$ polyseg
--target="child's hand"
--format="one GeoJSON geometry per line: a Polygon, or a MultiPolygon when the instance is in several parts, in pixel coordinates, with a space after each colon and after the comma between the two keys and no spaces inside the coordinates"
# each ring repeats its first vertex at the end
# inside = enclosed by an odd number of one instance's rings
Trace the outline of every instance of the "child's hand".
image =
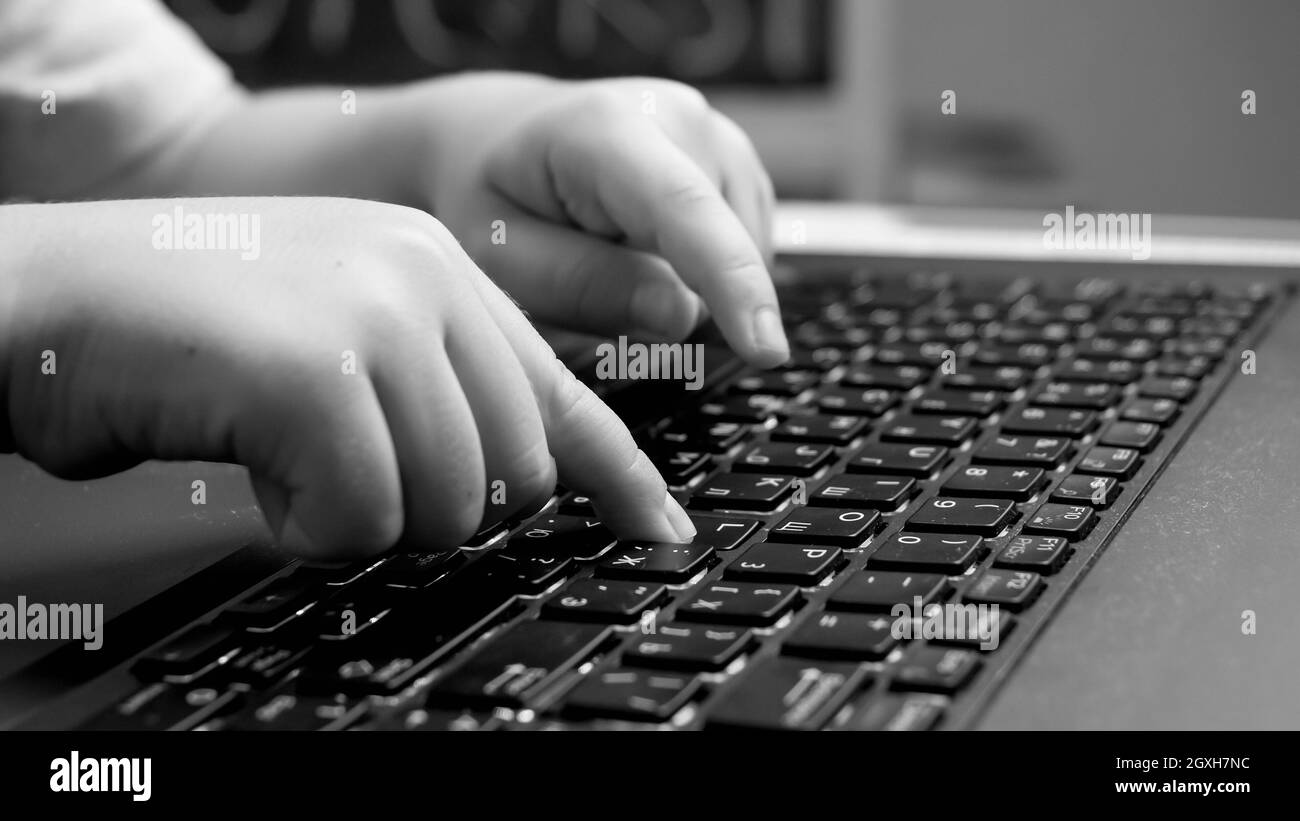
{"type": "Polygon", "coordinates": [[[735,124],[711,108],[697,91],[673,82],[641,78],[572,83],[524,75],[492,74],[442,80],[426,87],[439,97],[429,105],[432,162],[424,177],[433,212],[443,219],[482,267],[538,319],[609,335],[628,334],[670,341],[684,338],[703,317],[698,292],[732,346],[752,363],[769,366],[787,359],[788,350],[767,268],[773,188],[749,140],[735,124]]]}
{"type": "Polygon", "coordinates": [[[480,527],[548,497],[558,472],[565,483],[592,497],[604,521],[622,537],[675,541],[694,535],[691,524],[619,420],[565,369],[514,306],[474,265],[437,221],[414,209],[357,201],[322,199],[209,199],[0,207],[0,438],[0,450],[17,451],[59,476],[83,479],[119,470],[148,458],[230,461],[248,465],[269,523],[286,546],[307,556],[336,557],[374,553],[404,537],[421,546],[457,546],[480,527]],[[244,262],[238,250],[154,250],[155,216],[174,215],[178,205],[187,214],[241,214],[260,221],[260,257],[244,262]],[[504,481],[506,504],[490,503],[490,482],[504,481]]]}

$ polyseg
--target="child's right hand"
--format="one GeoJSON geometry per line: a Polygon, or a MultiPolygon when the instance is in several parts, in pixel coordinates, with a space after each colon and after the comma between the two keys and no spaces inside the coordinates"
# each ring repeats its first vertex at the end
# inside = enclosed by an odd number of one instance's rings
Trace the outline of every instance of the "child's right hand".
{"type": "Polygon", "coordinates": [[[479,271],[438,221],[417,210],[356,200],[240,198],[0,206],[0,451],[17,451],[59,477],[86,478],[112,473],[149,458],[229,461],[249,466],[262,507],[282,545],[305,556],[337,558],[375,553],[404,538],[420,546],[457,546],[479,528],[547,498],[558,475],[565,484],[592,497],[603,520],[621,537],[677,542],[693,536],[694,527],[618,418],[566,370],[510,300],[479,271]],[[156,215],[173,215],[178,204],[186,214],[241,214],[260,220],[260,257],[245,262],[238,250],[155,250],[156,215]],[[506,504],[491,504],[491,483],[504,481],[506,504]]]}

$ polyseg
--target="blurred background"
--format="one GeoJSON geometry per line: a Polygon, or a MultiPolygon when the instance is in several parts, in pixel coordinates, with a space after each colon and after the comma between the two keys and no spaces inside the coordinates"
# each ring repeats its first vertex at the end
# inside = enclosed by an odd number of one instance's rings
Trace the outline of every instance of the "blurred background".
{"type": "Polygon", "coordinates": [[[925,205],[1058,209],[1067,202],[1082,210],[1300,218],[1300,176],[1295,159],[1300,125],[1300,5],[1292,0],[1088,0],[607,0],[168,0],[252,88],[314,83],[347,87],[414,79],[463,69],[510,68],[573,77],[642,74],[668,76],[697,85],[752,134],[784,198],[857,199],[925,205]],[[1254,114],[1242,113],[1247,91],[1254,104],[1254,114]]]}

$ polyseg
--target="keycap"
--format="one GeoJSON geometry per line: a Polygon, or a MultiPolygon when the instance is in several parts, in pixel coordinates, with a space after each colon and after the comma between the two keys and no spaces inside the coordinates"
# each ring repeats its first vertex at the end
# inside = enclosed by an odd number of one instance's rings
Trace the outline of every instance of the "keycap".
{"type": "Polygon", "coordinates": [[[872,356],[873,361],[880,364],[893,366],[908,365],[923,367],[936,366],[944,360],[945,353],[953,349],[953,345],[940,341],[915,343],[891,343],[878,346],[872,356]]]}
{"type": "Polygon", "coordinates": [[[623,662],[641,667],[710,671],[722,670],[753,643],[753,633],[749,628],[694,625],[675,622],[657,626],[652,634],[635,636],[623,654],[623,662]]]}
{"type": "Polygon", "coordinates": [[[713,466],[713,460],[706,449],[694,449],[671,447],[652,447],[645,449],[646,454],[659,471],[669,486],[675,487],[683,486],[713,466]]]}
{"type": "Polygon", "coordinates": [[[657,723],[667,721],[693,698],[699,691],[699,680],[695,675],[624,668],[590,674],[566,695],[564,709],[566,713],[577,718],[610,718],[657,723]]]}
{"type": "Polygon", "coordinates": [[[699,545],[711,546],[715,551],[725,551],[735,549],[744,543],[761,525],[760,520],[736,517],[706,516],[691,513],[689,517],[696,527],[697,533],[692,543],[699,545]]]}
{"type": "Polygon", "coordinates": [[[968,603],[964,605],[958,605],[964,615],[954,620],[955,632],[948,632],[945,625],[945,630],[935,637],[928,640],[931,644],[964,648],[989,653],[996,651],[1003,641],[1013,630],[1016,624],[1015,617],[1005,610],[968,603]]]}
{"type": "Polygon", "coordinates": [[[729,565],[725,573],[726,578],[759,582],[786,583],[807,586],[816,585],[840,565],[842,552],[837,546],[813,546],[774,542],[765,542],[750,546],[729,565]]]}
{"type": "Polygon", "coordinates": [[[563,514],[574,515],[582,518],[595,519],[593,503],[590,498],[581,494],[571,493],[563,496],[559,504],[558,511],[563,514]]]}
{"type": "Polygon", "coordinates": [[[978,653],[970,650],[930,645],[918,645],[910,650],[895,670],[890,688],[897,690],[930,692],[953,695],[965,686],[982,664],[978,653]]]}
{"type": "Polygon", "coordinates": [[[929,416],[904,413],[895,417],[882,428],[881,439],[888,442],[920,443],[950,446],[958,446],[973,435],[977,428],[977,419],[961,416],[929,416]]]}
{"type": "Polygon", "coordinates": [[[778,367],[782,369],[803,370],[815,370],[828,371],[845,360],[845,352],[835,347],[827,346],[812,348],[797,345],[792,345],[790,358],[778,367]]]}
{"type": "Polygon", "coordinates": [[[988,464],[1036,466],[1051,469],[1069,457],[1073,451],[1073,444],[1070,439],[1062,437],[1016,435],[1000,433],[976,449],[972,457],[973,461],[988,464]]]}
{"type": "Polygon", "coordinates": [[[1041,408],[1029,406],[1008,413],[1002,422],[1002,431],[1011,434],[1029,434],[1061,436],[1071,438],[1080,438],[1095,428],[1097,415],[1095,411],[1078,409],[1058,408],[1041,408]]]}
{"type": "Polygon", "coordinates": [[[258,689],[264,689],[273,685],[299,664],[307,653],[311,637],[303,633],[289,631],[282,635],[273,633],[263,636],[259,640],[245,643],[240,651],[223,664],[214,674],[224,683],[238,683],[258,689]]]}
{"type": "Polygon", "coordinates": [[[1035,368],[1053,361],[1058,354],[1059,346],[1035,342],[1029,342],[1016,345],[994,343],[983,345],[971,357],[972,361],[985,365],[997,366],[1006,365],[1017,365],[1030,368],[1035,368]]]}
{"type": "Polygon", "coordinates": [[[625,579],[644,582],[657,581],[681,584],[706,569],[714,555],[713,549],[707,545],[643,542],[621,543],[596,566],[596,575],[606,578],[625,579]]]}
{"type": "Polygon", "coordinates": [[[1148,422],[1163,425],[1169,425],[1177,416],[1180,409],[1179,403],[1171,399],[1157,399],[1135,398],[1125,406],[1119,417],[1125,420],[1140,422],[1148,422]]]}
{"type": "Polygon", "coordinates": [[[1159,425],[1149,422],[1118,421],[1113,423],[1098,440],[1099,444],[1121,448],[1131,448],[1144,452],[1151,450],[1160,439],[1161,429],[1159,425]]]}
{"type": "Polygon", "coordinates": [[[1015,501],[1000,499],[966,499],[941,496],[929,500],[908,518],[908,529],[938,532],[951,532],[989,536],[995,536],[1016,519],[1015,501]]]}
{"type": "Polygon", "coordinates": [[[1075,355],[1080,358],[1095,358],[1104,359],[1119,358],[1137,362],[1143,362],[1154,358],[1159,351],[1159,347],[1155,341],[1141,337],[1125,338],[1097,336],[1080,340],[1075,343],[1075,355]]]}
{"type": "Polygon", "coordinates": [[[1196,380],[1183,377],[1174,377],[1170,378],[1150,376],[1139,383],[1138,388],[1139,396],[1156,399],[1171,399],[1181,402],[1185,402],[1193,396],[1197,387],[1196,380]]]}
{"type": "Polygon", "coordinates": [[[1122,488],[1113,477],[1074,474],[1065,478],[1051,494],[1051,498],[1056,501],[1075,504],[1087,504],[1099,509],[1103,509],[1114,503],[1122,488]]]}
{"type": "Polygon", "coordinates": [[[220,728],[235,731],[333,731],[343,730],[358,723],[368,712],[368,702],[341,696],[316,696],[285,692],[267,695],[222,723],[220,728]]]}
{"type": "Polygon", "coordinates": [[[756,445],[743,453],[734,461],[731,469],[737,472],[760,473],[777,473],[796,476],[809,476],[815,473],[833,458],[834,450],[829,445],[770,442],[756,445]]]}
{"type": "Polygon", "coordinates": [[[525,621],[512,625],[500,634],[473,649],[471,654],[434,685],[429,694],[430,705],[444,704],[519,707],[562,675],[592,657],[612,637],[612,628],[604,625],[568,623],[545,621],[525,621]]]}
{"type": "Polygon", "coordinates": [[[995,568],[984,572],[971,585],[962,596],[963,601],[979,604],[996,604],[1001,608],[1017,612],[1032,604],[1039,596],[1044,588],[1044,584],[1040,575],[1034,572],[1028,571],[995,568]]]}
{"type": "Polygon", "coordinates": [[[190,627],[140,659],[132,666],[131,672],[139,678],[147,680],[157,680],[165,676],[182,677],[196,676],[214,665],[224,657],[234,654],[249,641],[241,631],[209,623],[204,623],[190,627]]]}
{"type": "Polygon", "coordinates": [[[766,371],[744,375],[736,379],[731,388],[734,393],[764,394],[793,397],[798,395],[820,382],[822,376],[820,372],[793,370],[766,371]]]}
{"type": "Polygon", "coordinates": [[[723,473],[706,480],[697,487],[690,499],[691,506],[702,509],[754,511],[765,512],[774,510],[792,494],[795,476],[736,473],[723,473]]]}
{"type": "Polygon", "coordinates": [[[1062,568],[1072,553],[1072,549],[1065,538],[1058,536],[1043,536],[1021,535],[1013,538],[994,559],[994,566],[1002,568],[1031,571],[1046,575],[1056,573],[1062,568]]]}
{"type": "Polygon", "coordinates": [[[836,386],[828,386],[821,391],[817,406],[824,412],[842,415],[869,416],[874,417],[882,414],[897,402],[897,393],[879,388],[856,388],[836,386]]]}
{"type": "Polygon", "coordinates": [[[868,425],[865,419],[856,416],[838,415],[812,414],[788,418],[771,431],[770,438],[774,442],[820,443],[841,446],[847,445],[867,431],[868,425]]]}
{"type": "Polygon", "coordinates": [[[1227,343],[1222,338],[1208,337],[1199,339],[1195,338],[1169,339],[1164,341],[1162,350],[1167,354],[1185,357],[1203,356],[1215,361],[1221,359],[1226,351],[1227,343]]]}
{"type": "Polygon", "coordinates": [[[982,417],[990,415],[999,409],[1003,404],[1003,395],[995,391],[963,391],[947,389],[934,389],[927,392],[914,402],[912,408],[916,413],[948,415],[960,415],[982,417]]]}
{"type": "Polygon", "coordinates": [[[458,550],[410,552],[396,554],[373,572],[370,579],[373,583],[401,590],[413,590],[426,588],[439,582],[464,563],[466,554],[458,550]]]}
{"type": "Polygon", "coordinates": [[[243,626],[251,630],[266,632],[274,629],[296,616],[304,614],[326,593],[311,579],[291,576],[275,580],[255,593],[223,611],[220,617],[222,622],[243,626]]]}
{"type": "Polygon", "coordinates": [[[1006,365],[994,367],[977,365],[968,365],[959,369],[954,373],[942,376],[941,380],[944,385],[954,388],[961,388],[973,390],[1010,392],[1017,390],[1028,382],[1031,375],[1029,370],[1016,366],[1006,365]]]}
{"type": "Polygon", "coordinates": [[[1214,364],[1209,358],[1204,356],[1188,357],[1166,356],[1156,362],[1156,372],[1159,376],[1168,377],[1180,377],[1192,379],[1199,379],[1204,377],[1214,364]]]}
{"type": "Polygon", "coordinates": [[[1096,446],[1088,451],[1077,465],[1076,470],[1085,473],[1103,475],[1123,479],[1131,477],[1140,463],[1139,453],[1133,449],[1096,446]]]}
{"type": "Polygon", "coordinates": [[[616,541],[614,535],[599,520],[589,517],[555,515],[542,517],[532,520],[509,540],[508,545],[513,550],[535,552],[587,561],[594,560],[610,549],[616,541]]]}
{"type": "Polygon", "coordinates": [[[846,466],[846,470],[859,473],[902,475],[925,478],[946,465],[949,460],[947,448],[937,446],[872,443],[865,446],[851,457],[846,466]]]}
{"type": "Polygon", "coordinates": [[[702,416],[716,421],[731,422],[745,424],[762,424],[773,418],[776,397],[764,394],[754,394],[719,398],[701,405],[698,412],[702,416]]]}
{"type": "Polygon", "coordinates": [[[1090,506],[1065,504],[1049,502],[1040,506],[1023,527],[1023,532],[1059,536],[1074,541],[1084,538],[1096,524],[1096,514],[1090,506]]]}
{"type": "Polygon", "coordinates": [[[835,545],[846,548],[855,548],[870,538],[880,526],[881,516],[876,510],[852,510],[806,507],[796,507],[786,518],[772,527],[768,540],[808,544],[835,545]]]}
{"type": "Polygon", "coordinates": [[[809,505],[820,507],[853,508],[869,508],[885,511],[895,510],[914,495],[916,488],[916,480],[903,476],[860,474],[838,474],[829,477],[811,494],[808,501],[809,505]]]}
{"type": "Polygon", "coordinates": [[[501,585],[519,594],[530,595],[541,593],[575,572],[577,568],[574,560],[569,557],[534,551],[531,544],[519,549],[512,541],[507,548],[486,557],[480,561],[475,569],[493,583],[501,585]]]}
{"type": "Polygon", "coordinates": [[[811,658],[821,658],[860,661],[877,661],[885,658],[899,642],[892,633],[893,619],[885,616],[850,612],[819,612],[807,617],[784,643],[782,650],[783,654],[811,658]]]}
{"type": "Polygon", "coordinates": [[[701,447],[715,454],[726,453],[746,438],[750,429],[748,425],[699,417],[675,420],[655,435],[655,440],[676,446],[685,446],[689,449],[701,447]]]}
{"type": "Polygon", "coordinates": [[[877,697],[871,697],[853,711],[847,720],[835,729],[843,731],[901,731],[922,732],[932,730],[941,722],[948,704],[942,697],[918,694],[912,695],[887,693],[877,697]]]}
{"type": "Polygon", "coordinates": [[[828,609],[889,613],[895,604],[905,603],[911,605],[917,596],[921,597],[923,607],[946,596],[949,589],[947,579],[941,575],[884,571],[864,570],[852,574],[834,589],[827,602],[828,609]]]}
{"type": "Polygon", "coordinates": [[[677,607],[677,619],[723,624],[766,626],[775,623],[801,599],[799,589],[791,585],[728,582],[705,585],[695,596],[677,607]]]}
{"type": "Polygon", "coordinates": [[[930,369],[909,365],[884,365],[876,363],[865,363],[850,368],[841,380],[842,384],[851,387],[866,388],[871,387],[897,391],[906,391],[926,381],[930,375],[930,369]]]}
{"type": "Polygon", "coordinates": [[[376,625],[392,611],[394,597],[390,592],[386,597],[384,591],[372,589],[356,591],[357,595],[337,597],[321,607],[314,620],[316,624],[315,631],[318,638],[325,641],[351,641],[376,625]]]}
{"type": "Polygon", "coordinates": [[[152,684],[92,718],[81,728],[89,730],[123,730],[184,731],[191,730],[210,719],[233,712],[243,703],[243,694],[232,689],[211,687],[196,682],[192,685],[152,684]]]}
{"type": "Polygon", "coordinates": [[[963,573],[988,552],[982,537],[974,535],[915,533],[904,532],[894,536],[872,553],[868,562],[868,567],[881,570],[912,571],[958,575],[963,573]]]}
{"type": "Polygon", "coordinates": [[[1134,381],[1142,373],[1141,366],[1132,360],[1124,359],[1091,359],[1073,358],[1057,364],[1052,370],[1053,379],[1069,381],[1103,382],[1121,385],[1134,381]]]}
{"type": "Polygon", "coordinates": [[[544,616],[558,619],[610,623],[630,624],[639,620],[644,612],[657,606],[665,597],[666,589],[662,584],[585,578],[574,580],[548,599],[542,610],[544,616]]]}
{"type": "Polygon", "coordinates": [[[1058,407],[1071,407],[1098,410],[1103,410],[1115,404],[1121,396],[1119,388],[1113,384],[1097,382],[1069,382],[1055,381],[1047,384],[1029,400],[1034,404],[1058,407]]]}
{"type": "Polygon", "coordinates": [[[748,670],[719,696],[708,712],[707,721],[709,727],[775,730],[818,730],[870,679],[866,669],[853,663],[810,661],[780,657],[764,659],[748,670]]]}
{"type": "Polygon", "coordinates": [[[1037,468],[972,465],[958,470],[943,485],[942,491],[945,495],[1002,498],[1023,501],[1032,497],[1045,484],[1044,471],[1037,468]]]}

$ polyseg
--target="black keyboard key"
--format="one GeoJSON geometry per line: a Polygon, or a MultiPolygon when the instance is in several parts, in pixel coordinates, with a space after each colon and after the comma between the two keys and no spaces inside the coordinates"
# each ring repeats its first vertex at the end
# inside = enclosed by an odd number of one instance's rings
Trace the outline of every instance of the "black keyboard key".
{"type": "Polygon", "coordinates": [[[692,544],[709,546],[718,551],[732,550],[743,544],[762,524],[759,520],[746,518],[703,516],[691,513],[690,518],[698,530],[692,544]]]}
{"type": "Polygon", "coordinates": [[[773,442],[817,443],[844,446],[849,444],[867,431],[867,421],[855,416],[812,414],[792,417],[783,422],[771,431],[770,437],[773,442]]]}
{"type": "Polygon", "coordinates": [[[1164,353],[1177,356],[1186,357],[1203,356],[1217,362],[1226,352],[1227,344],[1224,339],[1215,337],[1199,338],[1189,338],[1165,340],[1163,347],[1164,353]]]}
{"type": "Polygon", "coordinates": [[[719,696],[717,703],[709,711],[707,720],[710,727],[773,730],[818,730],[870,679],[866,669],[851,663],[807,661],[781,657],[764,659],[747,671],[719,696]]]}
{"type": "Polygon", "coordinates": [[[847,463],[846,470],[859,473],[901,475],[925,478],[946,465],[949,459],[947,448],[937,446],[889,444],[876,443],[864,446],[847,463]]]}
{"type": "MultiPolygon", "coordinates": [[[[929,640],[933,644],[965,648],[975,651],[992,652],[998,649],[1002,641],[1015,627],[1015,617],[1003,610],[990,607],[982,608],[975,604],[957,605],[965,615],[955,622],[956,632],[950,633],[945,630],[938,636],[929,640]]],[[[936,617],[947,617],[936,612],[936,617]]]]}
{"type": "Polygon", "coordinates": [[[846,548],[856,548],[871,537],[881,525],[881,514],[874,510],[846,510],[826,508],[796,507],[784,520],[772,527],[768,539],[776,541],[806,544],[834,545],[846,548]]]}
{"type": "Polygon", "coordinates": [[[470,705],[522,707],[534,695],[597,653],[611,638],[612,628],[601,625],[546,621],[525,621],[512,626],[478,647],[430,690],[430,704],[452,703],[457,706],[470,705]]]}
{"type": "Polygon", "coordinates": [[[836,347],[826,346],[811,348],[793,345],[789,359],[778,367],[782,369],[801,370],[814,370],[827,371],[838,365],[845,360],[846,356],[844,351],[836,347]]]}
{"type": "Polygon", "coordinates": [[[868,565],[872,569],[937,573],[945,575],[961,575],[988,552],[981,536],[970,535],[915,533],[904,532],[893,537],[871,554],[868,565]]]}
{"type": "Polygon", "coordinates": [[[701,405],[699,409],[700,415],[714,421],[731,422],[749,425],[765,423],[772,419],[777,408],[781,406],[782,400],[770,395],[755,394],[716,398],[701,405]]]}
{"type": "Polygon", "coordinates": [[[971,356],[972,361],[984,365],[992,366],[1015,365],[1027,368],[1036,368],[1055,360],[1059,351],[1059,345],[1036,342],[1028,342],[1016,345],[1011,345],[995,343],[984,345],[971,356]]]}
{"type": "Polygon", "coordinates": [[[929,645],[921,645],[912,649],[896,668],[890,687],[896,690],[929,692],[952,695],[962,689],[970,680],[982,664],[978,653],[970,650],[929,645]]]}
{"type": "Polygon", "coordinates": [[[828,477],[809,498],[809,505],[821,507],[854,508],[870,508],[883,511],[894,511],[914,495],[917,481],[905,476],[858,474],[838,474],[828,477]]]}
{"type": "Polygon", "coordinates": [[[809,587],[817,584],[838,567],[841,562],[842,551],[837,547],[766,542],[753,545],[730,564],[725,573],[726,578],[759,582],[794,584],[809,587]]]}
{"type": "Polygon", "coordinates": [[[761,473],[778,473],[797,476],[811,476],[833,459],[834,449],[829,445],[770,442],[756,445],[740,455],[732,465],[732,470],[738,472],[761,473]]]}
{"type": "Polygon", "coordinates": [[[1118,479],[1130,478],[1140,464],[1140,454],[1134,449],[1097,446],[1090,449],[1075,468],[1080,472],[1114,477],[1118,479]]]}
{"type": "Polygon", "coordinates": [[[820,382],[823,375],[819,372],[792,370],[781,370],[779,371],[766,371],[742,376],[735,380],[731,389],[733,393],[773,395],[791,397],[797,396],[820,382]]]}
{"type": "Polygon", "coordinates": [[[945,341],[929,341],[917,343],[892,343],[879,345],[872,356],[873,361],[882,365],[893,366],[907,365],[921,367],[933,367],[939,365],[945,358],[945,354],[953,349],[953,345],[945,341]]]}
{"type": "Polygon", "coordinates": [[[595,519],[595,514],[592,499],[584,495],[573,493],[564,496],[560,502],[558,510],[561,514],[574,515],[582,518],[595,519]]]}
{"type": "Polygon", "coordinates": [[[1089,410],[1061,408],[1043,408],[1028,406],[1009,413],[1002,421],[1002,431],[1013,434],[1052,435],[1073,438],[1081,438],[1095,427],[1097,420],[1097,412],[1089,410]]]}
{"type": "Polygon", "coordinates": [[[1197,387],[1198,381],[1184,377],[1175,377],[1169,378],[1152,376],[1145,379],[1138,385],[1138,391],[1141,396],[1154,399],[1171,399],[1181,402],[1185,402],[1193,396],[1197,387]]]}
{"type": "Polygon", "coordinates": [[[474,570],[483,578],[521,595],[532,595],[542,593],[577,570],[574,560],[569,557],[534,551],[530,545],[518,549],[512,542],[507,548],[486,557],[478,563],[474,570]]]}
{"type": "Polygon", "coordinates": [[[644,582],[657,581],[672,583],[684,583],[707,568],[714,555],[713,549],[707,545],[641,542],[620,543],[596,566],[596,574],[604,578],[625,579],[644,582]]]}
{"type": "Polygon", "coordinates": [[[244,632],[204,622],[189,628],[140,659],[131,668],[132,673],[141,679],[154,680],[167,676],[187,679],[199,675],[217,664],[220,660],[237,652],[247,641],[244,632]]]}
{"type": "Polygon", "coordinates": [[[995,558],[994,565],[1001,568],[1030,571],[1045,575],[1049,575],[1059,571],[1065,564],[1072,552],[1068,540],[1059,536],[1040,536],[1022,535],[1012,539],[995,558]]]}
{"type": "Polygon", "coordinates": [[[1123,338],[1098,336],[1080,340],[1075,343],[1075,355],[1080,358],[1091,359],[1108,359],[1119,358],[1137,362],[1144,362],[1156,357],[1160,349],[1154,340],[1139,337],[1123,338]]]}
{"type": "Polygon", "coordinates": [[[938,696],[915,694],[898,694],[888,693],[878,697],[872,697],[856,708],[846,721],[835,729],[843,731],[875,731],[924,732],[934,729],[943,719],[947,705],[947,700],[938,696]]]}
{"type": "Polygon", "coordinates": [[[995,391],[964,391],[948,389],[937,389],[928,391],[912,405],[916,413],[986,417],[1000,409],[1003,404],[1002,394],[995,391]]]}
{"type": "Polygon", "coordinates": [[[1072,541],[1080,540],[1088,535],[1096,524],[1097,516],[1090,506],[1053,503],[1048,502],[1042,505],[1029,519],[1022,532],[1059,536],[1072,541]]]}
{"type": "Polygon", "coordinates": [[[886,365],[869,363],[851,367],[840,382],[846,386],[861,388],[878,388],[896,391],[907,391],[929,379],[931,369],[908,365],[886,365]]]}
{"type": "Polygon", "coordinates": [[[1069,407],[1098,410],[1104,410],[1115,404],[1121,396],[1120,388],[1114,384],[1095,382],[1069,382],[1055,381],[1048,384],[1030,399],[1033,404],[1057,407],[1069,407]]]}
{"type": "Polygon", "coordinates": [[[943,376],[941,380],[947,387],[981,391],[991,391],[1012,392],[1024,386],[1029,380],[1032,374],[1030,370],[1021,367],[1008,365],[994,367],[975,365],[966,365],[954,373],[943,376]]]}
{"type": "Polygon", "coordinates": [[[394,597],[390,591],[370,590],[358,591],[359,595],[338,597],[322,607],[315,628],[319,639],[326,641],[349,641],[375,626],[392,611],[394,597]]]}
{"type": "Polygon", "coordinates": [[[671,623],[657,626],[653,634],[636,636],[623,653],[623,662],[641,667],[648,667],[687,670],[714,671],[722,670],[754,643],[752,630],[744,628],[671,623]]]}
{"type": "Polygon", "coordinates": [[[1017,612],[1029,606],[1040,596],[1045,586],[1040,574],[1029,571],[994,568],[986,571],[976,579],[962,596],[963,601],[979,604],[997,605],[1001,608],[1017,612]]]}
{"type": "Polygon", "coordinates": [[[242,650],[219,668],[217,675],[222,681],[247,685],[255,689],[264,689],[273,685],[298,665],[308,651],[309,635],[289,632],[282,636],[273,633],[256,642],[246,643],[242,650]]]}
{"type": "Polygon", "coordinates": [[[1102,510],[1115,502],[1122,488],[1114,478],[1105,476],[1088,476],[1075,474],[1065,478],[1052,493],[1051,498],[1056,501],[1071,504],[1086,504],[1102,510]]]}
{"type": "Polygon", "coordinates": [[[94,717],[82,727],[88,730],[113,730],[188,731],[212,719],[233,712],[242,704],[243,695],[235,690],[201,685],[183,686],[161,683],[154,683],[94,717]]]}
{"type": "Polygon", "coordinates": [[[713,461],[709,452],[704,449],[693,449],[672,447],[662,448],[650,446],[646,450],[647,455],[659,471],[669,486],[678,487],[685,485],[712,467],[713,461]]]}
{"type": "Polygon", "coordinates": [[[893,619],[880,615],[845,612],[823,612],[810,614],[783,644],[783,653],[803,657],[861,661],[876,661],[884,659],[900,641],[893,636],[893,619]]]}
{"type": "Polygon", "coordinates": [[[685,620],[724,624],[767,626],[775,623],[802,599],[798,588],[790,585],[725,582],[705,586],[691,599],[677,606],[677,618],[685,620]]]}
{"type": "Polygon", "coordinates": [[[303,615],[328,593],[315,580],[296,575],[275,580],[257,592],[226,609],[220,616],[221,621],[240,625],[256,631],[267,632],[280,626],[293,617],[303,615]]]}
{"type": "Polygon", "coordinates": [[[946,596],[949,590],[947,580],[943,575],[884,571],[862,570],[851,575],[840,584],[830,596],[827,605],[829,609],[888,613],[897,604],[903,603],[911,605],[917,596],[921,597],[923,607],[946,596]]]}
{"type": "Polygon", "coordinates": [[[618,668],[589,675],[566,696],[564,710],[578,718],[608,718],[657,723],[667,721],[693,698],[699,691],[699,679],[694,675],[677,673],[618,668]]]}
{"type": "Polygon", "coordinates": [[[563,515],[555,515],[534,519],[508,541],[509,549],[521,553],[525,551],[565,557],[586,561],[594,560],[609,550],[616,542],[614,535],[595,518],[563,515]]]}
{"type": "Polygon", "coordinates": [[[367,714],[369,707],[367,701],[338,696],[315,696],[281,692],[269,695],[221,724],[221,728],[236,731],[339,731],[355,725],[367,714]]]}
{"type": "Polygon", "coordinates": [[[822,390],[818,402],[819,408],[824,412],[842,415],[865,416],[879,416],[895,404],[898,399],[897,393],[879,388],[858,388],[831,386],[822,390]]]}
{"type": "Polygon", "coordinates": [[[1214,363],[1206,356],[1188,357],[1182,357],[1170,356],[1158,360],[1156,366],[1156,373],[1163,377],[1179,377],[1191,379],[1202,379],[1212,367],[1214,363]]]}
{"type": "Polygon", "coordinates": [[[401,553],[393,556],[371,574],[370,580],[377,584],[401,590],[415,590],[427,588],[447,578],[449,574],[465,562],[465,554],[458,550],[415,552],[401,553]]]}
{"type": "Polygon", "coordinates": [[[716,454],[726,453],[746,439],[750,431],[750,426],[740,423],[695,417],[689,419],[673,421],[655,436],[655,441],[687,449],[702,448],[716,454]]]}
{"type": "Polygon", "coordinates": [[[996,536],[1016,519],[1015,501],[1000,499],[966,499],[941,496],[929,500],[908,519],[908,529],[916,530],[996,536]]]}
{"type": "Polygon", "coordinates": [[[1117,421],[1111,425],[1098,441],[1101,445],[1123,448],[1132,448],[1142,452],[1146,452],[1153,448],[1160,438],[1161,430],[1160,426],[1149,422],[1117,421]]]}
{"type": "Polygon", "coordinates": [[[957,416],[932,416],[909,414],[899,414],[884,426],[881,435],[882,441],[907,443],[932,444],[953,447],[959,446],[976,432],[979,421],[971,417],[957,416]]]}
{"type": "Polygon", "coordinates": [[[1024,501],[1036,494],[1045,484],[1044,471],[1038,468],[971,465],[958,471],[950,477],[941,490],[946,495],[1000,498],[1024,501]]]}
{"type": "Polygon", "coordinates": [[[691,506],[702,509],[770,512],[780,506],[793,492],[795,476],[734,473],[722,473],[707,480],[697,487],[690,500],[691,506]]]}
{"type": "Polygon", "coordinates": [[[1051,372],[1054,379],[1069,381],[1102,382],[1117,384],[1126,384],[1135,380],[1142,374],[1141,364],[1127,359],[1092,359],[1072,358],[1056,365],[1051,372]]]}
{"type": "Polygon", "coordinates": [[[1177,418],[1180,408],[1179,403],[1171,399],[1157,399],[1135,398],[1126,405],[1120,416],[1124,420],[1140,422],[1148,422],[1161,425],[1167,425],[1177,418]]]}
{"type": "Polygon", "coordinates": [[[1073,441],[1065,437],[1029,436],[1000,433],[980,446],[973,455],[973,460],[984,464],[1037,466],[1047,469],[1053,469],[1073,453],[1073,441]]]}
{"type": "Polygon", "coordinates": [[[543,614],[548,617],[565,620],[628,624],[638,621],[644,612],[653,608],[664,600],[666,589],[662,584],[586,578],[574,580],[552,596],[543,607],[543,614]]]}

